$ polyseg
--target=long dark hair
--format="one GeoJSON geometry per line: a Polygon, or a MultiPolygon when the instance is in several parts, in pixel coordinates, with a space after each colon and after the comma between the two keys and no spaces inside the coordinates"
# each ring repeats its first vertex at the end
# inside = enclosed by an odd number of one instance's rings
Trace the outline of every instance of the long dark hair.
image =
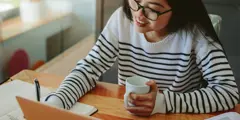
{"type": "MultiPolygon", "coordinates": [[[[167,0],[168,4],[171,6],[172,10],[172,16],[167,26],[167,31],[168,33],[172,33],[176,32],[181,29],[186,29],[192,31],[196,26],[205,37],[209,37],[222,46],[222,44],[219,39],[216,33],[209,17],[206,9],[202,1],[200,0],[167,0]]],[[[129,0],[124,0],[123,3],[123,9],[128,19],[132,21],[132,16],[128,1],[129,0]]]]}

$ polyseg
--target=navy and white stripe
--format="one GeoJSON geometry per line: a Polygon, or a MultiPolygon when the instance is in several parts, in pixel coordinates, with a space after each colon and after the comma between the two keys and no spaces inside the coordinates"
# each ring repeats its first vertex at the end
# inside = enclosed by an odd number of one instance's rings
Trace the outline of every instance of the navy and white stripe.
{"type": "Polygon", "coordinates": [[[126,19],[120,7],[112,16],[103,31],[95,45],[86,58],[78,62],[76,67],[65,79],[55,94],[63,101],[65,108],[69,109],[78,99],[96,86],[96,82],[102,74],[112,66],[118,57],[118,81],[120,85],[125,85],[125,78],[136,75],[148,78],[156,81],[159,89],[163,91],[167,108],[167,112],[178,113],[206,113],[232,109],[238,102],[239,98],[237,86],[230,66],[220,45],[216,43],[209,43],[208,40],[199,33],[194,37],[190,33],[183,31],[170,35],[160,42],[154,43],[147,42],[143,35],[135,31],[132,23],[126,19]],[[208,86],[202,86],[203,81],[207,82],[208,86]]]}

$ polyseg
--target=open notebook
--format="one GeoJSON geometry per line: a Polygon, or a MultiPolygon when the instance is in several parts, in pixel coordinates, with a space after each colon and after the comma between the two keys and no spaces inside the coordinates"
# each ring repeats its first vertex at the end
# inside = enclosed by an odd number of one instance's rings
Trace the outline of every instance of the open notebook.
{"type": "MultiPolygon", "coordinates": [[[[17,102],[16,97],[16,96],[20,96],[28,99],[36,101],[36,96],[35,89],[34,85],[29,83],[18,80],[14,80],[14,81],[4,84],[0,86],[0,109],[1,107],[0,114],[0,120],[24,120],[22,111],[21,111],[20,107],[17,102]]],[[[77,114],[91,115],[92,114],[98,110],[93,106],[81,103],[77,103],[69,110],[77,114]]],[[[46,87],[41,87],[41,96],[44,97],[48,95],[48,94],[54,90],[46,88],[44,88],[46,87]]]]}

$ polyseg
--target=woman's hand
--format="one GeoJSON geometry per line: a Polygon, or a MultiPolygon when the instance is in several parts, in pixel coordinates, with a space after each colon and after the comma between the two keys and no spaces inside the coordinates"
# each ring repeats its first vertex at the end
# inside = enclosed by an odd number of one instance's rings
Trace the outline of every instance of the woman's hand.
{"type": "Polygon", "coordinates": [[[131,113],[135,115],[142,116],[150,116],[155,106],[156,97],[158,90],[156,82],[153,80],[146,82],[146,85],[150,86],[150,92],[147,94],[140,94],[142,95],[138,94],[130,93],[128,99],[129,102],[134,105],[133,107],[129,106],[125,106],[126,109],[131,113]]]}
{"type": "Polygon", "coordinates": [[[45,104],[59,108],[65,109],[64,108],[64,107],[60,99],[54,95],[52,95],[52,97],[51,95],[47,101],[44,100],[47,98],[42,99],[41,102],[45,104]]]}

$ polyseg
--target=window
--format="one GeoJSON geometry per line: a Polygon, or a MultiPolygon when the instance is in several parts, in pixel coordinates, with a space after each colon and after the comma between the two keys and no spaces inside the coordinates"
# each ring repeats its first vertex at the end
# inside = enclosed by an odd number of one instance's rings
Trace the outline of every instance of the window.
{"type": "Polygon", "coordinates": [[[18,7],[19,9],[20,0],[0,0],[0,19],[4,20],[18,15],[19,13],[19,11],[18,7]]]}
{"type": "Polygon", "coordinates": [[[0,7],[1,5],[0,12],[3,8],[10,8],[15,7],[19,7],[20,0],[0,0],[0,7]],[[11,7],[9,7],[9,6],[10,6],[11,7]]]}

